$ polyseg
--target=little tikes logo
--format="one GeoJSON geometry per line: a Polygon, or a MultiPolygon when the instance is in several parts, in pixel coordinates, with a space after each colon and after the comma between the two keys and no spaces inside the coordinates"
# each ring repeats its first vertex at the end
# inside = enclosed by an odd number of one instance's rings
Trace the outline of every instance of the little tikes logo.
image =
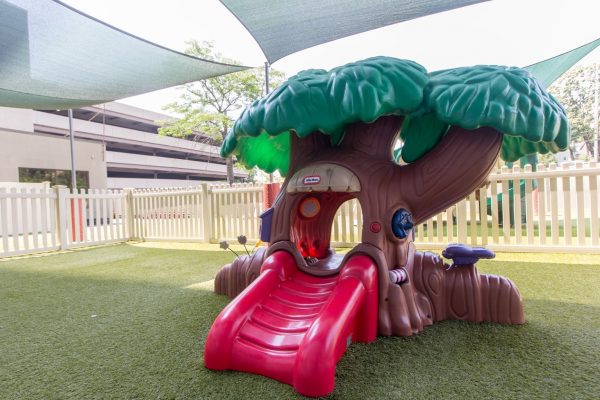
{"type": "Polygon", "coordinates": [[[303,184],[305,185],[309,185],[316,184],[320,183],[321,179],[321,177],[319,176],[313,175],[315,176],[307,176],[303,178],[303,184]]]}

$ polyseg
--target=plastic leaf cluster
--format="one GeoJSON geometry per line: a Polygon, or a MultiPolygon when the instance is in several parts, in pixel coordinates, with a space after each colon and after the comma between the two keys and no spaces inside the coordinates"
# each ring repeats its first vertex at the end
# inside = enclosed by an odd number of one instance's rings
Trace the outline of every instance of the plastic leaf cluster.
{"type": "Polygon", "coordinates": [[[552,95],[546,92],[536,79],[526,70],[514,67],[492,66],[476,66],[459,68],[432,73],[430,83],[431,89],[428,93],[428,103],[440,120],[451,125],[458,125],[467,129],[474,129],[484,126],[492,127],[505,134],[501,156],[506,161],[514,161],[527,154],[536,153],[556,152],[567,148],[569,139],[569,126],[564,108],[552,95]]]}
{"type": "Polygon", "coordinates": [[[553,152],[567,148],[569,132],[566,114],[562,106],[542,88],[529,72],[518,68],[498,66],[480,66],[451,69],[428,74],[425,68],[414,62],[387,57],[375,57],[329,70],[309,70],[292,77],[271,94],[255,102],[244,111],[227,136],[221,149],[221,155],[237,154],[239,160],[250,167],[256,166],[270,173],[277,169],[285,176],[289,167],[290,135],[295,134],[302,139],[317,130],[329,136],[333,146],[342,142],[345,125],[355,122],[372,122],[384,115],[406,115],[401,135],[404,142],[401,155],[405,162],[413,162],[435,147],[452,124],[468,129],[490,126],[504,133],[501,157],[510,162],[527,154],[553,152]]]}
{"type": "Polygon", "coordinates": [[[358,121],[371,122],[383,115],[403,115],[417,109],[423,101],[424,91],[428,78],[426,70],[415,62],[386,57],[376,57],[334,68],[330,71],[320,70],[303,71],[289,79],[274,91],[245,109],[226,138],[221,150],[222,155],[237,154],[240,161],[251,167],[255,165],[268,172],[278,169],[285,176],[289,163],[289,135],[291,131],[302,138],[317,130],[330,136],[332,143],[337,144],[342,140],[344,125],[358,121]],[[281,134],[286,138],[280,140],[274,138],[281,134]]]}

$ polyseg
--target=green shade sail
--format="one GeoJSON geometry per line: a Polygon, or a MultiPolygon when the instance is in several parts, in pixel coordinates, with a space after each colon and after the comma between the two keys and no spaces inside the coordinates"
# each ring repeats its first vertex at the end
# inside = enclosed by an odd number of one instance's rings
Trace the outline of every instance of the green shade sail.
{"type": "Polygon", "coordinates": [[[563,74],[580,60],[599,46],[600,46],[600,38],[589,43],[572,50],[546,60],[524,67],[524,69],[530,72],[535,76],[542,86],[546,88],[548,87],[563,74]]]}
{"type": "Polygon", "coordinates": [[[42,109],[63,109],[107,102],[189,82],[243,70],[249,67],[218,63],[200,59],[176,52],[135,37],[81,13],[57,1],[47,0],[0,0],[0,106],[42,109]]]}
{"type": "Polygon", "coordinates": [[[222,156],[236,154],[239,160],[250,167],[256,166],[268,172],[278,169],[285,176],[289,162],[289,135],[294,134],[302,138],[317,130],[329,136],[333,146],[343,141],[343,130],[347,124],[359,121],[369,123],[384,115],[405,115],[406,119],[402,132],[404,144],[401,154],[405,161],[411,162],[420,158],[441,140],[449,126],[455,125],[468,129],[490,126],[505,134],[501,155],[506,161],[514,161],[527,154],[554,152],[565,149],[569,141],[569,128],[565,110],[540,84],[528,71],[515,67],[493,66],[474,66],[427,73],[426,69],[415,62],[387,57],[374,57],[325,71],[321,70],[309,70],[292,77],[269,95],[255,102],[243,112],[227,136],[221,149],[222,156]]]}
{"type": "Polygon", "coordinates": [[[355,34],[401,22],[457,8],[483,2],[489,0],[370,0],[366,1],[346,0],[221,0],[221,2],[237,17],[255,39],[263,51],[267,59],[271,63],[295,52],[324,43],[355,34]]]}

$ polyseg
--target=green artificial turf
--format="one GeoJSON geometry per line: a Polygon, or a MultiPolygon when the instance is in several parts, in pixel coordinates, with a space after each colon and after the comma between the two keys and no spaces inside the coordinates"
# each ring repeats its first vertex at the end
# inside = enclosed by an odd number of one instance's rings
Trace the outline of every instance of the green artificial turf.
{"type": "MultiPolygon", "coordinates": [[[[49,256],[0,262],[0,399],[164,399],[187,398],[210,399],[278,399],[299,397],[291,387],[263,377],[235,372],[211,372],[203,367],[202,356],[204,340],[213,320],[229,299],[212,294],[210,281],[221,265],[232,260],[232,255],[214,246],[189,246],[173,250],[163,243],[160,248],[118,245],[49,256]]],[[[417,336],[380,338],[371,344],[352,344],[338,365],[335,390],[331,397],[337,399],[530,399],[600,399],[600,256],[521,254],[500,254],[497,259],[478,263],[480,271],[506,275],[515,281],[524,297],[527,322],[523,327],[448,321],[435,324],[417,336]]]]}

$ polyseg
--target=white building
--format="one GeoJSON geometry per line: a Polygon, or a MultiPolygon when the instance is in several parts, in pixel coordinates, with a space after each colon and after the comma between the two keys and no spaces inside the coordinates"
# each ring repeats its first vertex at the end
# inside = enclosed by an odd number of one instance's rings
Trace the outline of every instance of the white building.
{"type": "MultiPolygon", "coordinates": [[[[219,156],[219,147],[196,140],[187,140],[157,135],[158,121],[171,119],[169,116],[114,102],[98,106],[85,107],[73,110],[74,116],[76,167],[78,174],[88,187],[116,189],[124,188],[175,187],[198,185],[202,181],[226,180],[225,160],[219,156]]],[[[0,107],[0,182],[15,182],[58,174],[71,170],[68,120],[66,111],[41,111],[0,107]]],[[[235,170],[236,179],[247,178],[247,171],[235,170]]]]}

